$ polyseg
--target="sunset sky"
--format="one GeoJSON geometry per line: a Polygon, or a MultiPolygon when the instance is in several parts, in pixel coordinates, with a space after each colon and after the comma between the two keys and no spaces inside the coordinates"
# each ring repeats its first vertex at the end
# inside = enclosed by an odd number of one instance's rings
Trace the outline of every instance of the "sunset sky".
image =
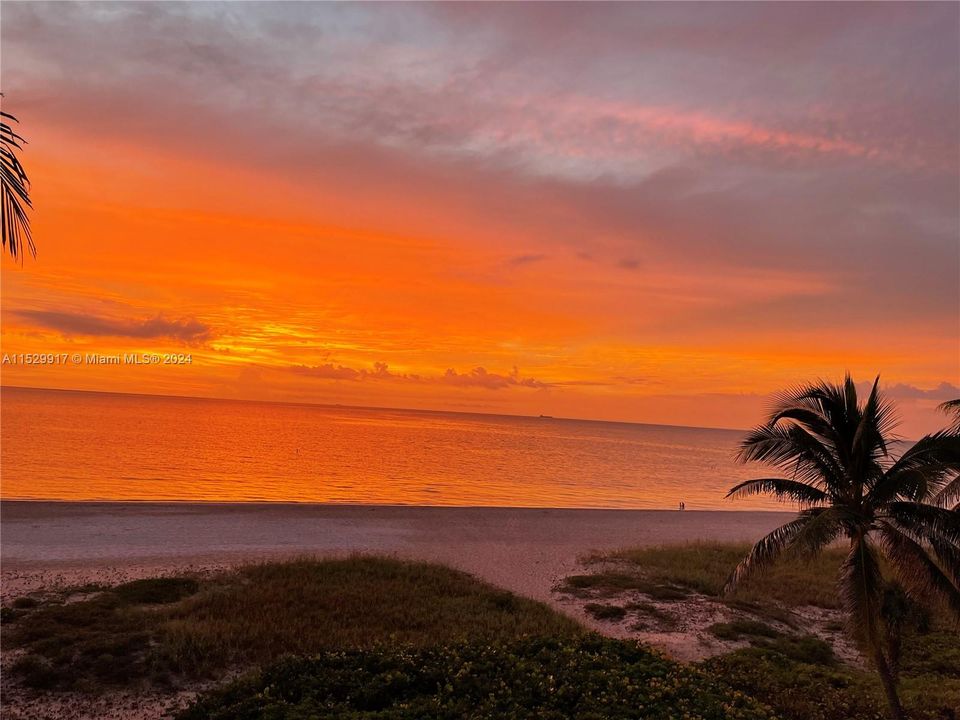
{"type": "Polygon", "coordinates": [[[902,405],[904,434],[913,437],[941,422],[932,408],[960,392],[960,9],[959,4],[335,4],[279,3],[55,4],[4,2],[2,12],[4,110],[16,114],[29,144],[21,156],[33,183],[36,259],[2,261],[2,352],[189,353],[193,364],[181,366],[3,365],[4,385],[565,416],[738,428],[758,422],[770,392],[799,381],[851,373],[864,382],[877,375],[902,405]]]}

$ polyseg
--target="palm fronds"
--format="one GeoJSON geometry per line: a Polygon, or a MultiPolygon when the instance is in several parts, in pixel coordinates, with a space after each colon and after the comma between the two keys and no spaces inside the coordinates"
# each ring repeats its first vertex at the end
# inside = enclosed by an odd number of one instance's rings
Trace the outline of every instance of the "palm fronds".
{"type": "Polygon", "coordinates": [[[872,659],[880,675],[894,719],[903,717],[896,686],[897,652],[883,614],[884,600],[895,588],[912,602],[934,597],[943,601],[960,619],[960,439],[960,400],[946,403],[940,408],[956,416],[950,427],[924,437],[898,458],[889,457],[897,421],[894,406],[881,394],[878,376],[863,403],[849,374],[842,383],[819,382],[786,390],[777,396],[767,421],[746,435],[740,446],[738,460],[771,465],[790,477],[761,478],[736,484],[727,495],[734,498],[763,493],[807,507],[793,520],[762,538],[736,568],[724,588],[727,592],[781,558],[813,554],[845,536],[851,547],[837,584],[851,632],[872,659]],[[899,584],[891,583],[883,574],[880,556],[884,555],[899,584]]]}
{"type": "Polygon", "coordinates": [[[788,554],[807,556],[817,553],[836,539],[841,529],[840,513],[832,508],[811,508],[800,512],[796,519],[776,529],[756,543],[748,554],[737,566],[725,584],[724,593],[731,592],[751,576],[760,572],[788,554]]]}
{"type": "Polygon", "coordinates": [[[18,122],[15,116],[0,110],[0,217],[0,233],[2,233],[2,246],[15,258],[22,258],[25,245],[34,256],[36,251],[32,236],[27,209],[33,209],[29,193],[30,183],[26,172],[17,156],[26,142],[23,137],[14,131],[12,123],[18,122]]]}
{"type": "Polygon", "coordinates": [[[942,412],[952,416],[952,424],[951,429],[955,432],[960,432],[960,399],[955,399],[939,404],[938,409],[942,412]]]}

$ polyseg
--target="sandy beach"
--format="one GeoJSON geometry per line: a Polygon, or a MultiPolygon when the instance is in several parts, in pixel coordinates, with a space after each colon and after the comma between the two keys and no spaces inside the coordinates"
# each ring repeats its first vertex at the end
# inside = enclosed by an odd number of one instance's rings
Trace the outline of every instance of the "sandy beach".
{"type": "Polygon", "coordinates": [[[469,572],[489,582],[534,599],[555,603],[551,590],[557,581],[577,567],[577,558],[590,551],[701,540],[753,540],[784,522],[790,513],[697,511],[595,510],[269,504],[91,503],[30,502],[4,501],[0,510],[2,521],[2,570],[4,599],[45,587],[98,580],[111,582],[158,573],[167,573],[296,555],[334,555],[357,552],[373,553],[440,562],[469,572]]]}
{"type": "MultiPolygon", "coordinates": [[[[2,523],[2,598],[6,602],[30,592],[48,592],[92,582],[114,584],[149,576],[215,572],[243,563],[305,555],[322,556],[367,553],[438,562],[461,569],[493,584],[545,603],[608,635],[622,636],[622,632],[585,614],[582,603],[553,591],[560,581],[580,568],[578,558],[592,551],[703,540],[753,540],[783,522],[790,513],[697,511],[597,510],[275,504],[100,503],[4,501],[0,506],[2,523]]],[[[12,718],[160,718],[169,707],[183,705],[202,685],[178,694],[116,693],[95,697],[72,694],[56,698],[28,693],[5,682],[4,688],[12,718]]],[[[647,638],[679,659],[695,659],[702,651],[693,633],[647,638]]]]}

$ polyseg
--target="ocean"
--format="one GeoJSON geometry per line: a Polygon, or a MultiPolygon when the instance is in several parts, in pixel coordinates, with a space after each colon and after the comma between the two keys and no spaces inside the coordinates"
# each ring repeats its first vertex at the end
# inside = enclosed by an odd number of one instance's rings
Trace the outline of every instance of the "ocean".
{"type": "Polygon", "coordinates": [[[733,461],[741,431],[563,419],[205,399],[14,388],[3,388],[0,394],[0,495],[3,499],[244,502],[253,501],[409,505],[675,509],[682,500],[688,509],[794,509],[766,499],[725,500],[725,491],[739,480],[770,475],[764,468],[739,466],[733,461]]]}

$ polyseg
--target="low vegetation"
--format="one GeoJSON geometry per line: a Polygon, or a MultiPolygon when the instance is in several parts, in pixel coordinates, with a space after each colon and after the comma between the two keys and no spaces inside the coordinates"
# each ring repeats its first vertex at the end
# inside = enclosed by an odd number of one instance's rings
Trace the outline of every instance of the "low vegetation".
{"type": "Polygon", "coordinates": [[[589,603],[584,606],[584,611],[596,619],[616,621],[621,620],[626,617],[627,611],[625,608],[617,605],[594,603],[589,603]]]}
{"type": "Polygon", "coordinates": [[[413,720],[432,718],[439,720],[484,719],[619,720],[647,718],[659,720],[774,720],[769,710],[742,693],[730,690],[717,676],[675,663],[636,643],[610,640],[594,635],[570,639],[534,639],[503,644],[469,643],[430,649],[327,653],[308,659],[290,659],[211,694],[183,713],[179,720],[300,720],[304,718],[331,718],[413,720]]]}
{"type": "MultiPolygon", "coordinates": [[[[315,717],[364,719],[445,718],[721,718],[801,720],[878,719],[884,716],[883,696],[875,676],[839,661],[828,643],[774,619],[799,603],[821,597],[823,565],[786,568],[778,581],[797,590],[783,597],[778,584],[759,577],[748,594],[727,606],[734,619],[711,626],[710,633],[748,646],[693,666],[679,664],[636,642],[604,639],[541,604],[525,600],[441,566],[359,556],[343,560],[276,563],[252,566],[213,577],[148,579],[109,588],[89,586],[57,597],[31,596],[4,608],[4,649],[18,654],[12,673],[32,687],[48,691],[177,688],[238,671],[248,672],[230,685],[205,695],[181,717],[292,720],[315,717]]],[[[597,565],[605,584],[612,575],[623,598],[612,595],[585,608],[600,621],[665,629],[683,621],[683,605],[693,593],[709,593],[722,572],[717,557],[735,565],[742,548],[701,545],[619,553],[597,565]],[[638,588],[659,587],[670,600],[639,597],[638,588]]],[[[960,701],[960,641],[955,627],[934,616],[928,628],[905,636],[901,661],[902,695],[913,720],[955,720],[960,701]]],[[[599,586],[581,578],[576,591],[591,593],[599,586]]]]}
{"type": "MultiPolygon", "coordinates": [[[[769,705],[783,720],[834,720],[852,718],[859,720],[887,720],[888,710],[878,680],[874,674],[842,664],[832,657],[830,646],[815,638],[786,636],[770,641],[762,640],[752,643],[751,647],[707,660],[700,666],[704,671],[723,679],[728,684],[769,705]]],[[[956,663],[955,654],[959,643],[955,634],[951,637],[944,633],[934,633],[916,640],[920,653],[912,653],[901,674],[902,698],[911,720],[956,720],[960,711],[960,664],[956,663]],[[929,653],[941,659],[932,666],[926,665],[923,655],[929,653]]]]}
{"type": "MultiPolygon", "coordinates": [[[[602,566],[597,572],[567,577],[563,589],[577,595],[593,593],[609,595],[631,590],[642,593],[656,600],[668,601],[680,599],[693,593],[719,598],[732,570],[750,549],[749,544],[703,542],[680,545],[631,549],[587,557],[587,563],[602,566]]],[[[727,601],[744,605],[814,606],[831,609],[837,609],[836,578],[845,553],[835,548],[803,563],[775,565],[762,575],[747,579],[727,601]]]]}
{"type": "Polygon", "coordinates": [[[747,619],[740,619],[725,623],[716,623],[709,628],[710,632],[715,636],[721,639],[736,641],[743,639],[768,638],[774,638],[780,636],[780,632],[765,623],[747,619]]]}
{"type": "Polygon", "coordinates": [[[223,668],[250,666],[272,661],[287,653],[306,654],[329,650],[368,648],[378,645],[424,646],[469,639],[504,640],[531,635],[566,637],[583,632],[577,624],[541,605],[484,584],[466,574],[440,566],[375,558],[355,558],[342,560],[289,562],[257,565],[208,579],[166,578],[133,581],[74,602],[17,603],[13,622],[4,628],[4,645],[24,650],[11,669],[33,688],[92,689],[136,683],[171,685],[185,678],[213,677],[223,668]]]}
{"type": "MultiPolygon", "coordinates": [[[[835,720],[842,718],[878,720],[889,715],[878,678],[864,668],[846,665],[837,658],[830,644],[803,631],[802,608],[812,606],[833,611],[837,619],[828,623],[831,632],[843,631],[835,587],[844,552],[832,549],[807,562],[776,564],[762,574],[750,578],[730,597],[721,596],[724,583],[748,549],[747,544],[695,543],[683,545],[625,550],[585,558],[597,571],[568,578],[559,589],[575,596],[614,604],[643,618],[633,629],[671,631],[686,599],[695,594],[706,596],[735,617],[728,622],[716,623],[706,629],[713,637],[733,643],[746,643],[750,646],[701,662],[701,669],[770,706],[783,720],[835,720]]],[[[899,664],[903,700],[912,720],[956,720],[960,711],[960,633],[945,613],[935,611],[927,621],[909,629],[904,636],[899,664]]]]}

